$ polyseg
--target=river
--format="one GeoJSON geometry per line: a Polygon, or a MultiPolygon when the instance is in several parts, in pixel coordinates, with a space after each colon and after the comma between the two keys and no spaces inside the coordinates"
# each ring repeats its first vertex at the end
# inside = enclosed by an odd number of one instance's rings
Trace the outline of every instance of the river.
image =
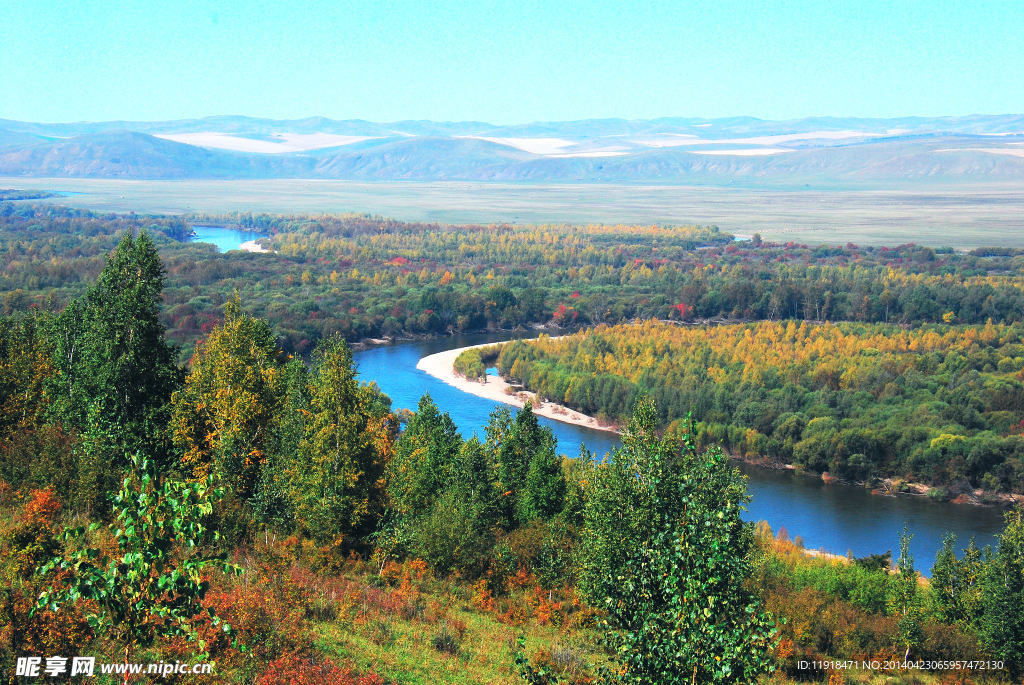
{"type": "Polygon", "coordinates": [[[191,226],[195,233],[187,242],[199,242],[212,243],[217,247],[219,252],[225,252],[239,249],[243,243],[263,238],[270,237],[265,233],[253,232],[214,226],[197,226],[191,226]]]}
{"type": "MultiPolygon", "coordinates": [[[[872,496],[866,488],[822,482],[821,478],[736,463],[748,479],[748,490],[752,497],[745,518],[752,521],[765,520],[775,531],[784,526],[791,537],[802,536],[806,547],[844,555],[850,550],[856,557],[891,550],[898,556],[899,544],[898,535],[905,522],[913,536],[911,547],[918,569],[927,575],[947,531],[958,536],[958,549],[965,546],[973,535],[980,547],[993,542],[1002,525],[1002,514],[998,509],[938,502],[915,496],[886,497],[872,496]]],[[[415,368],[421,357],[459,347],[535,336],[525,332],[450,337],[377,347],[355,352],[361,380],[374,381],[392,398],[394,408],[415,409],[421,396],[428,391],[441,410],[448,412],[465,437],[477,434],[482,440],[489,413],[497,406],[494,402],[463,392],[415,368]]],[[[542,423],[552,428],[557,439],[559,452],[576,457],[582,442],[600,458],[618,444],[618,435],[540,418],[542,423]]]]}

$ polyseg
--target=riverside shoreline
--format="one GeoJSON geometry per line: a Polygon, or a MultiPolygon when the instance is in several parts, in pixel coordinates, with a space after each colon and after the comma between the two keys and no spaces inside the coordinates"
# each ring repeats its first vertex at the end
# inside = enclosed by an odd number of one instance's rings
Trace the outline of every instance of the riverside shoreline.
{"type": "Polygon", "coordinates": [[[621,433],[616,428],[602,425],[595,418],[551,402],[539,403],[534,392],[524,391],[513,394],[505,393],[509,385],[503,378],[495,376],[486,376],[484,383],[467,379],[455,373],[453,366],[456,358],[465,350],[492,345],[486,344],[463,347],[427,356],[420,359],[416,368],[462,391],[500,403],[522,408],[528,400],[533,402],[534,413],[549,419],[588,428],[616,433],[621,433]]]}
{"type": "Polygon", "coordinates": [[[239,247],[242,251],[257,253],[267,253],[269,250],[260,245],[257,240],[253,240],[242,243],[239,247]]]}

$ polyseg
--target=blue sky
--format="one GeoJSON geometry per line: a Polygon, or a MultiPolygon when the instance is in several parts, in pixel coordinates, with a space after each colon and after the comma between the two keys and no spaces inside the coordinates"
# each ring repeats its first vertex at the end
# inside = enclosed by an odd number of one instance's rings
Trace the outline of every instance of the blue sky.
{"type": "Polygon", "coordinates": [[[317,115],[383,121],[406,119],[481,120],[497,124],[607,117],[648,118],[664,116],[792,118],[825,115],[878,117],[1024,113],[1024,2],[871,2],[557,2],[317,2],[94,1],[52,2],[5,0],[0,18],[0,118],[41,121],[179,119],[221,114],[295,118],[317,115]]]}

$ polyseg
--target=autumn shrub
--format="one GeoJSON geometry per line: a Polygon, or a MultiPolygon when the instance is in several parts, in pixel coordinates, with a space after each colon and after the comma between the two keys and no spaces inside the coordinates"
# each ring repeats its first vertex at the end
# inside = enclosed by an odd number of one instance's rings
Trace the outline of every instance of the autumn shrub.
{"type": "Polygon", "coordinates": [[[16,431],[0,443],[0,478],[10,484],[13,489],[24,490],[35,488],[49,488],[64,504],[77,504],[77,482],[80,477],[79,462],[75,451],[81,440],[72,432],[67,432],[59,425],[45,425],[34,429],[28,428],[16,431]]]}
{"type": "MultiPolygon", "coordinates": [[[[36,569],[59,552],[61,545],[56,536],[56,526],[61,504],[51,490],[33,490],[0,537],[0,558],[3,562],[0,595],[0,662],[12,663],[15,656],[51,656],[55,654],[78,653],[93,639],[93,631],[81,610],[84,602],[70,607],[59,616],[50,611],[34,611],[36,598],[44,582],[60,586],[66,574],[55,572],[43,577],[35,575],[36,569]]],[[[5,670],[1,678],[7,678],[10,674],[5,670]]]]}
{"type": "Polygon", "coordinates": [[[0,538],[6,568],[5,579],[10,584],[14,579],[29,580],[37,568],[57,554],[61,547],[55,527],[61,504],[51,489],[31,491],[21,509],[14,518],[13,524],[0,538]]]}
{"type": "Polygon", "coordinates": [[[537,519],[510,532],[501,539],[501,543],[508,547],[515,555],[518,564],[532,570],[534,562],[539,555],[545,539],[549,533],[549,525],[542,520],[537,519]]]}
{"type": "Polygon", "coordinates": [[[488,586],[497,596],[509,592],[511,581],[520,570],[519,556],[511,546],[503,542],[495,546],[490,553],[487,576],[488,586]]]}
{"type": "Polygon", "coordinates": [[[374,673],[359,676],[350,669],[343,669],[328,660],[308,656],[288,655],[271,661],[255,680],[255,685],[385,685],[385,681],[374,673]]]}
{"type": "Polygon", "coordinates": [[[800,672],[797,662],[820,660],[830,657],[841,658],[873,658],[880,654],[893,655],[898,633],[896,620],[891,617],[868,613],[813,588],[792,591],[782,588],[776,588],[765,595],[765,607],[779,618],[778,627],[782,639],[790,647],[788,657],[780,660],[780,666],[792,677],[801,678],[809,674],[800,672]]]}

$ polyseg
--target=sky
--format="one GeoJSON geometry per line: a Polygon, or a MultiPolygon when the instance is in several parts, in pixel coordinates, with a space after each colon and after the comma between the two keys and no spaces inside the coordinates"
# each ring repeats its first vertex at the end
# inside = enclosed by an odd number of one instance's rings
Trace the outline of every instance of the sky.
{"type": "Polygon", "coordinates": [[[487,1],[460,2],[226,1],[79,0],[72,2],[5,0],[0,18],[0,118],[45,122],[177,119],[229,114],[274,118],[328,117],[332,119],[470,121],[504,124],[614,117],[628,118],[753,116],[766,119],[836,116],[884,117],[1022,113],[1024,102],[1024,2],[872,1],[715,2],[487,1]]]}

